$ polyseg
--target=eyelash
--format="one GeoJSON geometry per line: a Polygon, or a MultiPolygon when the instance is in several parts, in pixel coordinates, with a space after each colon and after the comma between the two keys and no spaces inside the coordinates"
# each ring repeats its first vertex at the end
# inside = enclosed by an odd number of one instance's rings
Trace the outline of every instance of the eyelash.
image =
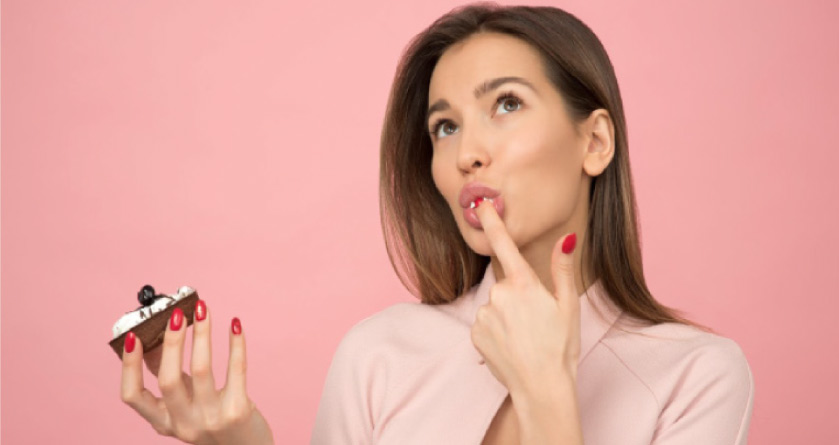
{"type": "MultiPolygon", "coordinates": [[[[524,104],[523,100],[518,97],[517,95],[510,91],[499,94],[494,105],[497,106],[507,100],[514,100],[518,103],[519,107],[523,106],[524,104]]],[[[439,131],[440,127],[446,123],[450,122],[450,120],[445,118],[441,118],[436,120],[428,132],[432,138],[436,138],[436,136],[439,131]]]]}

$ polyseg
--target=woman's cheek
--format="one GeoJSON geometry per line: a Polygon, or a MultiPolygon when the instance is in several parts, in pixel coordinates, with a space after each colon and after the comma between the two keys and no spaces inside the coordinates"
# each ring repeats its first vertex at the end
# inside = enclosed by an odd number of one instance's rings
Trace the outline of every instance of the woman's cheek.
{"type": "Polygon", "coordinates": [[[453,195],[452,186],[450,183],[452,180],[451,175],[447,173],[444,162],[445,162],[443,158],[435,153],[432,158],[431,169],[432,179],[438,191],[448,203],[452,203],[453,195]]]}
{"type": "Polygon", "coordinates": [[[528,233],[528,228],[533,227],[537,221],[538,215],[537,202],[532,191],[524,194],[523,190],[526,190],[526,185],[521,182],[509,185],[505,191],[507,195],[505,199],[505,224],[511,237],[519,247],[527,241],[528,233]]]}

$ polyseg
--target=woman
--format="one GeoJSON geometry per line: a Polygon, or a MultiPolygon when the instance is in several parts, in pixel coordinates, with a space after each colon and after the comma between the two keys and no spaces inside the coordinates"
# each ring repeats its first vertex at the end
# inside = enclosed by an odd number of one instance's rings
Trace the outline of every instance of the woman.
{"type": "MultiPolygon", "coordinates": [[[[753,384],[748,365],[738,345],[682,318],[650,296],[642,271],[624,116],[617,81],[605,50],[591,30],[570,14],[554,8],[506,7],[473,4],[445,15],[417,37],[404,55],[394,82],[382,136],[381,201],[386,243],[397,273],[422,302],[397,304],[360,322],[345,335],[329,368],[311,443],[469,444],[473,443],[710,444],[745,443],[752,408],[753,384]]],[[[179,375],[183,332],[167,330],[159,377],[164,404],[142,395],[141,354],[125,355],[123,397],[159,430],[194,443],[270,443],[270,429],[244,393],[244,340],[233,334],[229,384],[217,394],[201,365],[204,347],[209,351],[209,335],[197,321],[198,369],[193,356],[193,378],[179,375]],[[197,413],[210,411],[214,423],[208,426],[197,413]]]]}

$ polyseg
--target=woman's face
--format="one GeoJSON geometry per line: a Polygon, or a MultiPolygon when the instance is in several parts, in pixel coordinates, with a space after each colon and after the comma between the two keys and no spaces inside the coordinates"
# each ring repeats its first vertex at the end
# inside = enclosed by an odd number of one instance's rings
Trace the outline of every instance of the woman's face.
{"type": "Polygon", "coordinates": [[[589,140],[577,134],[559,93],[546,76],[538,51],[522,40],[499,33],[485,33],[474,35],[447,49],[439,60],[431,77],[429,93],[430,116],[426,123],[433,144],[432,175],[437,188],[449,205],[465,241],[476,253],[492,256],[491,248],[478,222],[459,202],[463,187],[477,181],[500,192],[495,204],[503,202],[502,218],[511,236],[522,252],[535,243],[553,243],[567,231],[584,229],[587,212],[587,192],[590,179],[582,170],[589,140]]]}

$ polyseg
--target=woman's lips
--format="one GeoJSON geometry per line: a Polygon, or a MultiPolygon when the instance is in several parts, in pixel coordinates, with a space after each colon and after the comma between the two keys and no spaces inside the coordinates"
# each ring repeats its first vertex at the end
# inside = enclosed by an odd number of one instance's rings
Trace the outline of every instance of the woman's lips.
{"type": "MultiPolygon", "coordinates": [[[[476,229],[482,230],[483,228],[477,214],[477,204],[475,208],[465,207],[463,211],[464,220],[472,227],[476,229]]],[[[487,198],[486,200],[493,205],[500,218],[504,218],[504,202],[502,196],[497,196],[494,198],[487,198]]],[[[474,202],[480,203],[483,198],[477,198],[474,202]]]]}
{"type": "Polygon", "coordinates": [[[500,195],[500,191],[479,182],[474,181],[465,185],[461,190],[461,192],[458,197],[458,203],[463,208],[469,208],[471,203],[475,201],[478,198],[487,198],[494,199],[500,195]]]}

